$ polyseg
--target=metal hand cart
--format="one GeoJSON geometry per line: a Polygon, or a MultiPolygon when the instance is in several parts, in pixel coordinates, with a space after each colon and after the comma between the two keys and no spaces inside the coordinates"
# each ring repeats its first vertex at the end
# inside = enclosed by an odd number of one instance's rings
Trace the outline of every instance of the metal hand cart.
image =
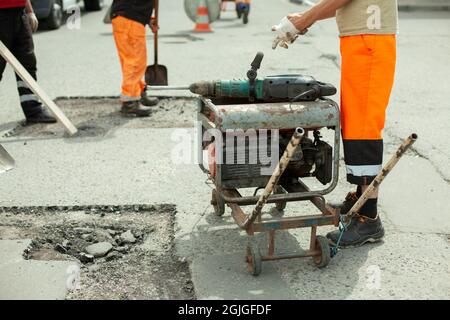
{"type": "Polygon", "coordinates": [[[311,257],[315,265],[320,268],[327,266],[332,256],[336,254],[339,244],[331,248],[327,239],[317,234],[317,227],[328,225],[339,226],[343,233],[350,220],[367,200],[375,188],[379,186],[401,157],[417,138],[416,133],[408,137],[359,199],[346,216],[340,216],[340,209],[330,206],[325,200],[324,196],[334,190],[338,181],[340,134],[340,119],[338,105],[331,100],[322,98],[315,101],[288,103],[248,103],[248,100],[199,98],[197,118],[199,124],[198,133],[199,159],[203,159],[204,150],[214,157],[207,169],[201,162],[200,167],[213,181],[215,188],[212,192],[211,203],[217,216],[223,216],[226,205],[231,208],[231,214],[237,225],[247,232],[248,240],[246,251],[246,260],[250,273],[255,276],[261,274],[263,261],[311,257]],[[276,253],[275,246],[276,231],[310,227],[310,238],[308,250],[286,254],[276,253]],[[308,215],[262,218],[262,209],[266,203],[275,204],[279,210],[283,210],[287,203],[299,201],[310,201],[319,211],[308,215]],[[263,174],[261,170],[264,166],[259,159],[260,149],[271,142],[275,139],[283,152],[275,155],[279,161],[271,175],[263,174]],[[251,144],[249,131],[259,137],[269,129],[280,135],[260,140],[257,146],[251,144]],[[268,245],[266,251],[262,251],[253,237],[258,232],[268,233],[268,245]],[[319,190],[311,190],[303,180],[313,177],[325,186],[319,190]],[[261,195],[243,196],[239,190],[246,188],[265,189],[261,195]],[[321,130],[334,130],[332,145],[322,140],[321,130]],[[235,138],[241,137],[248,138],[241,149],[236,148],[235,138]],[[253,211],[247,215],[241,207],[254,205],[253,211]],[[251,163],[250,157],[254,153],[258,154],[258,161],[251,163]],[[228,144],[233,144],[233,148],[227,148],[228,144]],[[226,139],[231,133],[232,139],[226,139]],[[232,159],[231,163],[224,159],[232,159]]]}

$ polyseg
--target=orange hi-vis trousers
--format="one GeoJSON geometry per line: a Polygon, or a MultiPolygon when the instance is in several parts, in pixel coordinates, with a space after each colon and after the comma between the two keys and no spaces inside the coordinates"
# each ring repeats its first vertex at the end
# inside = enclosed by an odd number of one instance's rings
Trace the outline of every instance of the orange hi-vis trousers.
{"type": "Polygon", "coordinates": [[[341,122],[344,150],[344,156],[346,165],[348,182],[359,185],[366,185],[370,183],[382,168],[383,148],[382,130],[385,124],[385,116],[393,84],[396,61],[396,35],[357,35],[355,36],[344,36],[340,38],[340,46],[342,58],[341,77],[341,122]]]}
{"type": "Polygon", "coordinates": [[[116,46],[118,51],[122,72],[122,86],[121,101],[133,101],[140,100],[142,92],[145,90],[146,85],[143,79],[146,70],[147,60],[146,35],[145,26],[141,23],[119,16],[112,20],[113,32],[116,46]]]}

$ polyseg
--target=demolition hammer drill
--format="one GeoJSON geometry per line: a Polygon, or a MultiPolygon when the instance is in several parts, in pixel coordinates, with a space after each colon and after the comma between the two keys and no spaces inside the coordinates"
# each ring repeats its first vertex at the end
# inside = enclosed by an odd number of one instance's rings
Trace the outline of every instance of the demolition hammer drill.
{"type": "Polygon", "coordinates": [[[288,101],[292,102],[299,101],[313,101],[324,96],[330,96],[336,94],[336,89],[333,85],[321,82],[316,80],[312,77],[298,74],[290,75],[284,75],[268,76],[263,79],[257,79],[257,71],[260,67],[264,55],[259,51],[251,64],[251,68],[247,73],[247,79],[206,81],[200,81],[187,86],[148,86],[152,90],[189,90],[193,93],[206,97],[215,98],[239,98],[247,99],[251,102],[257,101],[264,102],[283,102],[288,101]]]}

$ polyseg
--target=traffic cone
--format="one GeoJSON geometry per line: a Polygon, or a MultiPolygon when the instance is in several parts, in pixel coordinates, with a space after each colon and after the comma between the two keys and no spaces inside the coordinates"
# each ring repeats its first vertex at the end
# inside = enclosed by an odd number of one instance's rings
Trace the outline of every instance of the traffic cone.
{"type": "Polygon", "coordinates": [[[207,8],[205,0],[199,0],[199,5],[198,3],[197,9],[196,24],[194,29],[193,32],[212,32],[212,29],[210,28],[209,19],[208,6],[207,8]]]}

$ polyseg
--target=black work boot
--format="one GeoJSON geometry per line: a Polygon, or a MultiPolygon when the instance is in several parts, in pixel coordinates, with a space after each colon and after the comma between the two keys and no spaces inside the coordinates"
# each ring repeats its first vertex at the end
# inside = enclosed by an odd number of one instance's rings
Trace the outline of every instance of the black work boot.
{"type": "Polygon", "coordinates": [[[55,123],[57,122],[56,118],[51,115],[45,108],[41,107],[40,107],[38,112],[31,114],[26,115],[26,124],[46,123],[55,123]]]}
{"type": "MultiPolygon", "coordinates": [[[[381,222],[380,218],[378,216],[374,219],[369,218],[365,216],[359,215],[355,215],[352,219],[347,229],[343,232],[342,237],[338,246],[342,248],[348,247],[359,246],[364,244],[368,242],[374,243],[379,241],[383,238],[384,234],[384,229],[381,222]]],[[[340,235],[340,229],[327,233],[327,237],[332,245],[336,245],[340,235]]]]}
{"type": "Polygon", "coordinates": [[[155,106],[159,103],[159,99],[155,97],[151,97],[147,96],[146,92],[144,90],[141,95],[140,103],[145,106],[152,107],[150,106],[155,106]]]}
{"type": "Polygon", "coordinates": [[[242,10],[238,7],[240,6],[236,5],[236,11],[238,19],[240,19],[242,16],[242,10]]]}
{"type": "Polygon", "coordinates": [[[134,115],[138,117],[149,117],[152,111],[151,108],[146,107],[141,105],[139,101],[128,101],[122,103],[121,113],[124,115],[134,115]]]}
{"type": "Polygon", "coordinates": [[[249,20],[248,18],[249,14],[249,10],[247,7],[245,10],[244,8],[243,15],[243,22],[244,24],[248,24],[249,20]]]}

